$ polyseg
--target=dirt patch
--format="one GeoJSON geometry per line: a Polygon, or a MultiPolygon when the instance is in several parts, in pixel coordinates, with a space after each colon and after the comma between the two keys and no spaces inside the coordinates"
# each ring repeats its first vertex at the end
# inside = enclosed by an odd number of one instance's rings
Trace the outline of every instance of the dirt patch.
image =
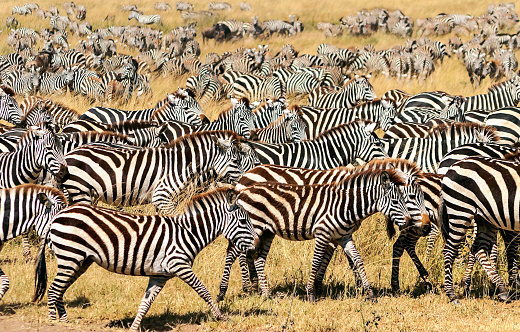
{"type": "Polygon", "coordinates": [[[27,322],[19,319],[7,318],[0,317],[0,332],[25,332],[29,331],[48,332],[69,332],[92,331],[115,331],[109,329],[103,328],[99,326],[90,327],[84,326],[79,327],[75,326],[70,326],[67,324],[63,324],[59,323],[54,324],[49,322],[27,322]]]}

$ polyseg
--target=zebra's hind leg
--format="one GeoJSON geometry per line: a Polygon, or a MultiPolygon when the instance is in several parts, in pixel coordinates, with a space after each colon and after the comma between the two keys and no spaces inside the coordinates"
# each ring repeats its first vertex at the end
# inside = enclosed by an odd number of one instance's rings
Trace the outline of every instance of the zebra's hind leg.
{"type": "Polygon", "coordinates": [[[427,245],[426,249],[425,254],[426,259],[430,259],[431,255],[437,239],[439,237],[440,231],[439,227],[433,223],[432,222],[430,233],[428,234],[427,241],[427,245]]]}
{"type": "Polygon", "coordinates": [[[26,232],[22,234],[22,242],[23,256],[25,261],[28,262],[32,260],[31,250],[29,238],[29,232],[26,232]]]}
{"type": "Polygon", "coordinates": [[[268,282],[265,273],[265,261],[270,249],[270,247],[274,238],[274,234],[270,232],[265,231],[261,238],[261,245],[259,250],[259,254],[258,258],[254,262],[255,266],[258,276],[259,283],[262,293],[263,297],[269,297],[270,293],[268,282]]]}
{"type": "Polygon", "coordinates": [[[150,277],[148,285],[142,300],[139,306],[137,314],[130,328],[130,329],[134,330],[138,330],[142,319],[149,309],[155,299],[166,283],[170,278],[160,277],[150,277]]]}
{"type": "Polygon", "coordinates": [[[518,265],[517,258],[518,248],[520,244],[520,234],[515,232],[509,231],[501,230],[501,234],[503,238],[505,243],[507,260],[508,267],[509,281],[509,285],[520,289],[520,280],[518,274],[518,265]]]}
{"type": "MultiPolygon", "coordinates": [[[[218,295],[216,301],[219,302],[223,300],[227,291],[229,284],[229,279],[231,271],[232,266],[240,252],[233,244],[230,240],[228,246],[226,253],[225,265],[223,274],[222,279],[220,285],[220,290],[218,295]]],[[[242,277],[243,279],[243,274],[242,277]]]]}
{"type": "Polygon", "coordinates": [[[322,293],[323,285],[323,280],[328,266],[331,260],[335,250],[336,246],[334,243],[329,243],[329,244],[323,256],[320,266],[316,275],[316,278],[314,283],[315,291],[318,295],[322,293]]]}
{"type": "MultiPolygon", "coordinates": [[[[9,288],[9,280],[7,276],[0,267],[0,300],[1,300],[9,288]]],[[[0,241],[0,252],[3,246],[3,242],[0,241]]]]}
{"type": "Polygon", "coordinates": [[[311,273],[309,277],[308,283],[306,287],[307,297],[310,302],[315,302],[315,280],[318,273],[322,265],[322,261],[324,256],[330,247],[329,240],[321,236],[317,236],[316,239],[313,256],[312,263],[311,273]]]}
{"type": "Polygon", "coordinates": [[[71,263],[71,261],[62,261],[57,254],[57,258],[58,268],[56,276],[48,291],[48,305],[49,317],[52,321],[56,319],[56,309],[60,321],[64,322],[68,322],[67,314],[63,302],[63,296],[66,291],[75,281],[80,276],[88,269],[93,262],[92,260],[88,259],[82,261],[71,263]]]}

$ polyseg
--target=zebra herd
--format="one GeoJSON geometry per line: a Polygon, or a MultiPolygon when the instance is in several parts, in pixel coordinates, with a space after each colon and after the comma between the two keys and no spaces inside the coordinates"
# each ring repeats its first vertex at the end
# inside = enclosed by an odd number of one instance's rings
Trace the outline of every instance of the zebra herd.
{"type": "MultiPolygon", "coordinates": [[[[22,235],[25,255],[31,257],[26,233],[33,230],[42,240],[36,261],[34,302],[48,294],[48,318],[68,322],[64,301],[65,291],[94,263],[114,273],[150,277],[131,329],[138,329],[146,313],[168,280],[177,276],[197,292],[217,319],[226,318],[191,267],[197,255],[222,233],[229,242],[217,302],[225,299],[233,263],[238,257],[244,290],[259,289],[263,296],[270,297],[271,289],[266,273],[267,258],[275,236],[292,241],[315,240],[311,268],[305,289],[308,301],[315,302],[323,289],[326,272],[337,246],[343,250],[359,286],[372,301],[378,301],[353,236],[365,218],[380,212],[385,218],[388,237],[400,232],[393,246],[390,286],[399,291],[400,258],[406,250],[427,287],[434,284],[415,249],[419,238],[427,237],[426,257],[430,257],[438,235],[444,237],[445,291],[450,301],[457,303],[453,279],[453,263],[469,228],[475,232],[462,284],[468,292],[474,263],[478,261],[498,290],[498,298],[506,302],[512,299],[496,265],[498,230],[506,243],[509,286],[520,286],[518,274],[520,171],[520,76],[509,53],[517,47],[516,36],[495,33],[508,25],[499,19],[515,19],[514,5],[506,4],[488,8],[488,17],[495,17],[496,31],[479,41],[441,43],[424,38],[407,40],[405,45],[378,52],[371,44],[359,49],[320,44],[316,55],[300,54],[288,43],[275,56],[266,44],[220,54],[208,53],[203,65],[195,38],[197,23],[179,27],[164,37],[158,29],[114,26],[89,32],[76,49],[69,49],[64,27],[71,27],[70,17],[85,20],[86,8],[68,1],[63,7],[68,16],[59,16],[57,7],[49,8],[52,31],[15,30],[7,37],[15,52],[0,57],[0,118],[10,124],[0,126],[0,250],[3,242],[22,235]],[[411,94],[395,88],[377,98],[371,74],[426,78],[444,57],[457,54],[468,70],[472,82],[479,81],[489,62],[502,67],[504,74],[483,94],[463,96],[437,90],[411,94]],[[154,97],[149,80],[154,75],[187,75],[185,85],[156,101],[151,108],[132,110],[115,108],[116,99],[126,106],[132,97],[154,97]],[[55,94],[70,92],[86,96],[92,105],[83,113],[53,99],[55,94]],[[51,285],[47,288],[46,246],[55,253],[58,272],[51,285]],[[124,208],[149,204],[156,210],[150,215],[124,212],[124,208]],[[209,101],[222,101],[225,106],[211,118],[206,106],[209,101]],[[137,48],[141,53],[135,57],[116,52],[119,44],[137,48]],[[40,37],[46,41],[38,53],[31,53],[40,37]],[[300,103],[289,102],[298,95],[300,103]]],[[[287,22],[254,18],[252,24],[235,20],[219,21],[211,28],[218,41],[277,33],[291,36],[303,30],[303,24],[292,14],[287,22]]],[[[410,24],[410,17],[380,9],[341,18],[342,29],[369,35],[376,25],[394,33],[410,24]]],[[[468,26],[473,18],[444,14],[418,22],[423,36],[444,31],[468,26]]],[[[160,15],[144,15],[134,4],[120,7],[141,24],[161,23],[160,15]]],[[[13,14],[28,15],[41,8],[28,4],[13,8],[13,14]]],[[[9,279],[0,268],[0,300],[9,289],[9,279]]],[[[194,16],[193,5],[178,1],[175,10],[194,16]]],[[[209,2],[209,10],[232,10],[228,3],[209,2]]],[[[167,3],[155,3],[155,10],[172,10],[167,3]]],[[[241,3],[241,10],[251,10],[247,3],[241,3]]]]}

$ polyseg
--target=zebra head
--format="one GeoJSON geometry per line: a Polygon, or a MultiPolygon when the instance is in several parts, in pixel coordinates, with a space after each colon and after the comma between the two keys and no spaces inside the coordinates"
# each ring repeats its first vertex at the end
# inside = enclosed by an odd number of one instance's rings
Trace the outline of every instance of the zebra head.
{"type": "Polygon", "coordinates": [[[284,116],[285,116],[284,120],[286,124],[286,142],[300,142],[306,138],[306,128],[307,126],[305,122],[302,117],[301,107],[295,105],[290,108],[284,111],[284,116]]]}
{"type": "Polygon", "coordinates": [[[265,105],[261,106],[254,111],[254,117],[253,124],[255,129],[266,127],[270,123],[274,121],[284,114],[284,111],[288,106],[284,98],[278,99],[267,99],[265,105]]]}
{"type": "Polygon", "coordinates": [[[177,92],[173,94],[167,94],[168,103],[159,108],[152,114],[151,119],[161,122],[169,120],[173,120],[183,122],[191,125],[198,126],[202,125],[202,115],[198,112],[197,107],[200,107],[194,98],[190,96],[187,97],[180,95],[177,92]]]}
{"type": "Polygon", "coordinates": [[[382,99],[381,102],[382,108],[380,116],[380,126],[383,131],[387,131],[394,122],[397,115],[396,105],[394,101],[389,99],[382,99]]]}
{"type": "Polygon", "coordinates": [[[452,98],[451,99],[451,100],[441,112],[440,111],[439,117],[443,119],[449,119],[453,120],[457,122],[465,122],[464,109],[463,111],[462,105],[464,101],[464,99],[460,96],[456,96],[452,98]]]}
{"type": "Polygon", "coordinates": [[[229,189],[226,195],[226,198],[228,202],[228,220],[223,231],[223,235],[229,240],[240,250],[247,253],[251,253],[254,257],[260,242],[258,235],[254,229],[248,214],[241,206],[237,204],[237,193],[234,189],[229,189]]]}
{"type": "Polygon", "coordinates": [[[9,122],[16,125],[20,124],[23,114],[17,102],[14,97],[15,93],[11,88],[2,85],[0,88],[0,118],[9,122]]]}
{"type": "Polygon", "coordinates": [[[43,190],[37,194],[37,198],[40,203],[45,207],[45,214],[42,215],[47,221],[59,212],[59,211],[68,206],[68,202],[65,196],[58,190],[54,188],[42,187],[42,189],[45,188],[45,190],[43,190]]]}
{"type": "Polygon", "coordinates": [[[232,115],[231,122],[233,130],[241,136],[247,138],[245,139],[250,139],[251,132],[254,128],[253,120],[254,118],[254,114],[252,110],[258,106],[260,102],[255,102],[250,104],[248,99],[244,97],[238,100],[231,98],[231,102],[233,106],[231,110],[232,115]]]}
{"type": "Polygon", "coordinates": [[[66,162],[63,153],[63,147],[61,142],[53,132],[47,129],[42,129],[38,127],[33,127],[31,130],[33,137],[34,152],[36,161],[43,168],[48,170],[51,174],[55,176],[56,180],[61,183],[68,179],[69,175],[66,162]]]}
{"type": "Polygon", "coordinates": [[[384,150],[383,145],[380,140],[374,132],[377,124],[375,123],[368,123],[368,124],[361,126],[361,130],[359,130],[359,135],[358,148],[357,152],[356,157],[366,161],[369,161],[375,158],[384,158],[388,157],[386,151],[384,150]]]}
{"type": "Polygon", "coordinates": [[[250,170],[259,165],[260,165],[260,161],[256,152],[246,141],[244,142],[236,142],[236,147],[238,151],[238,162],[239,168],[242,174],[250,170]]]}
{"type": "Polygon", "coordinates": [[[214,159],[213,157],[212,167],[219,178],[223,178],[228,183],[235,183],[241,175],[243,173],[239,164],[240,163],[238,150],[235,143],[238,136],[232,134],[227,138],[220,138],[211,134],[211,138],[214,144],[216,151],[214,159]]]}
{"type": "Polygon", "coordinates": [[[392,170],[385,170],[380,173],[380,182],[382,193],[377,200],[377,210],[387,217],[387,231],[389,236],[392,237],[395,233],[393,226],[395,223],[401,230],[410,225],[411,217],[407,207],[405,198],[399,187],[405,185],[405,180],[396,172],[392,170]]]}
{"type": "Polygon", "coordinates": [[[361,76],[355,75],[354,83],[355,95],[356,99],[360,102],[370,101],[376,98],[376,96],[373,85],[369,81],[372,75],[361,76]]]}

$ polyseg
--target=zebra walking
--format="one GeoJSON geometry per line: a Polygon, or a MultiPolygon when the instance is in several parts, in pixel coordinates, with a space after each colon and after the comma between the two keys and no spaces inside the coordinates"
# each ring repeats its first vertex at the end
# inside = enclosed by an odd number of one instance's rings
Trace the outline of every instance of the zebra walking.
{"type": "MultiPolygon", "coordinates": [[[[64,209],[54,217],[46,238],[57,259],[58,272],[48,291],[49,318],[67,322],[68,318],[63,302],[63,295],[73,282],[85,272],[94,262],[112,272],[128,275],[149,276],[149,282],[144,296],[139,306],[137,314],[131,326],[131,330],[138,330],[142,319],[167,281],[174,277],[178,277],[196,291],[200,297],[204,299],[217,319],[225,318],[213,301],[209,292],[193,272],[192,265],[198,253],[222,234],[243,251],[254,251],[258,245],[258,238],[245,211],[234,203],[234,191],[226,193],[227,189],[218,189],[195,197],[189,203],[184,212],[176,217],[136,215],[96,206],[77,205],[64,209]]],[[[37,280],[34,300],[39,300],[44,296],[47,282],[45,255],[45,245],[42,245],[38,259],[36,276],[37,280]]]]}
{"type": "Polygon", "coordinates": [[[161,18],[159,14],[145,15],[139,14],[139,13],[135,11],[131,11],[129,15],[128,20],[130,20],[134,17],[138,22],[140,24],[150,25],[155,23],[159,26],[163,25],[162,24],[161,18]]]}
{"type": "MultiPolygon", "coordinates": [[[[26,184],[7,189],[0,189],[0,217],[2,221],[2,227],[0,227],[0,251],[4,242],[24,234],[31,229],[35,229],[37,234],[41,237],[45,234],[51,220],[54,215],[63,208],[68,205],[67,200],[62,192],[54,188],[32,184],[26,184]]],[[[0,269],[0,300],[3,297],[9,288],[9,280],[6,274],[0,269]]]]}

